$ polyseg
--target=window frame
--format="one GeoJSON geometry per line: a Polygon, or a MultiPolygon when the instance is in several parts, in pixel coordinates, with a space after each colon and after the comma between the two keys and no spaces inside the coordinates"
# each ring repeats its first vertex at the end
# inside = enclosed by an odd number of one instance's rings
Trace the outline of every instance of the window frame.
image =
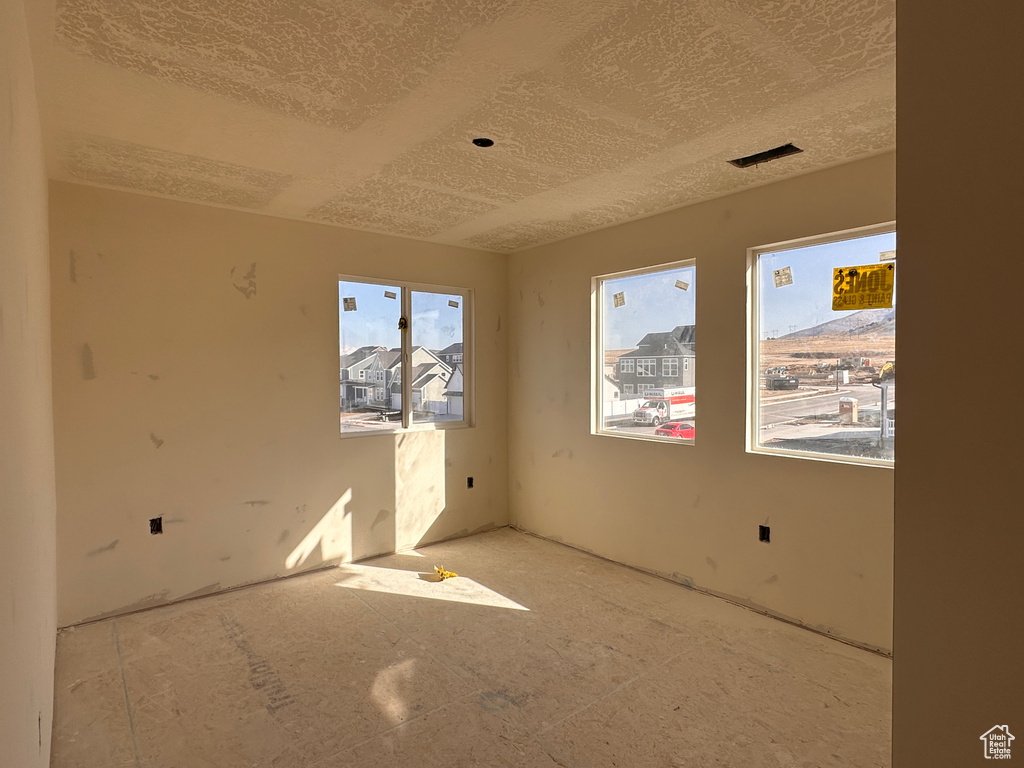
{"type": "Polygon", "coordinates": [[[639,358],[635,358],[636,366],[636,371],[635,375],[639,378],[657,378],[657,357],[653,357],[639,358]],[[641,362],[645,371],[649,370],[651,372],[641,372],[641,362]]]}
{"type": "Polygon", "coordinates": [[[867,457],[768,447],[759,444],[760,424],[760,374],[763,367],[760,362],[760,342],[762,329],[760,325],[759,269],[758,260],[761,255],[886,234],[896,234],[896,221],[888,222],[798,238],[747,248],[747,323],[748,331],[746,357],[746,452],[750,454],[792,458],[848,465],[871,466],[890,470],[894,468],[894,459],[867,457]]]}
{"type": "Polygon", "coordinates": [[[661,374],[662,378],[679,378],[679,357],[666,357],[662,359],[662,370],[661,374]],[[668,372],[671,368],[672,372],[668,372]]]}
{"type": "MultiPolygon", "coordinates": [[[[354,275],[339,273],[336,281],[383,287],[398,287],[399,317],[406,319],[406,328],[400,335],[400,362],[397,374],[401,385],[401,426],[390,429],[345,432],[339,430],[339,436],[343,439],[372,436],[403,434],[407,432],[472,428],[476,426],[475,413],[475,291],[471,288],[424,283],[363,275],[354,275]],[[462,419],[449,421],[413,421],[412,375],[412,339],[414,331],[412,296],[414,292],[461,297],[463,358],[460,364],[463,377],[462,395],[463,403],[462,419]]],[[[371,384],[369,375],[365,378],[369,397],[374,396],[377,382],[383,387],[385,399],[390,400],[391,386],[387,381],[387,372],[382,369],[378,374],[377,381],[371,384]]],[[[339,290],[336,334],[340,332],[340,318],[344,314],[339,290]]],[[[454,373],[455,363],[449,365],[454,373]]]]}
{"type": "MultiPolygon", "coordinates": [[[[610,298],[605,284],[610,281],[685,270],[692,270],[686,285],[680,285],[678,279],[674,288],[692,291],[693,309],[692,326],[696,327],[698,320],[696,297],[696,281],[698,262],[697,258],[686,258],[598,275],[591,276],[591,384],[590,433],[595,436],[692,446],[696,444],[695,439],[683,439],[647,433],[626,432],[608,428],[605,424],[604,401],[606,352],[604,334],[604,318],[606,299],[610,298]]],[[[644,399],[650,389],[658,389],[659,356],[633,357],[627,358],[623,355],[618,358],[616,365],[620,375],[619,386],[623,397],[644,399]],[[640,375],[640,361],[650,362],[652,373],[640,375]],[[632,380],[628,384],[621,379],[621,374],[629,374],[632,380]],[[638,378],[654,380],[640,382],[638,378]],[[635,382],[636,392],[630,392],[635,382]]],[[[695,414],[681,418],[695,422],[695,414]]]]}

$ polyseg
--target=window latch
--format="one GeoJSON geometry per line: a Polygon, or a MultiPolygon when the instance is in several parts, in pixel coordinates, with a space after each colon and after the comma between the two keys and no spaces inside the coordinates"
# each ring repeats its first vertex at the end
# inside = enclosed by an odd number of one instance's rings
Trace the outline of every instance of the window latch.
{"type": "Polygon", "coordinates": [[[399,318],[398,325],[399,330],[405,331],[408,327],[408,320],[403,316],[399,318]]]}

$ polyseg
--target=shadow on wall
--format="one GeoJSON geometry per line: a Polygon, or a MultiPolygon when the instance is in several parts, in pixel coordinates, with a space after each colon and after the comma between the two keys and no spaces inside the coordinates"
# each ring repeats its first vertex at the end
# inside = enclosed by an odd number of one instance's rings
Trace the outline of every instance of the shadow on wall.
{"type": "MultiPolygon", "coordinates": [[[[389,494],[387,488],[355,485],[348,488],[285,558],[284,565],[288,572],[324,565],[331,565],[411,548],[423,542],[437,525],[446,509],[446,431],[403,432],[394,436],[393,477],[389,494]]],[[[375,436],[353,439],[358,440],[383,439],[375,436]]],[[[365,482],[372,483],[372,478],[364,478],[365,482]]]]}

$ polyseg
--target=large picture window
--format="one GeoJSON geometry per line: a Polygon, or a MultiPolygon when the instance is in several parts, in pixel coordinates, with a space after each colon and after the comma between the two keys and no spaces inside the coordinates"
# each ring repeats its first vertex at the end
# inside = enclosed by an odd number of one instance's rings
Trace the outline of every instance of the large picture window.
{"type": "Polygon", "coordinates": [[[895,359],[896,321],[896,244],[893,224],[752,249],[750,253],[750,296],[751,355],[748,379],[751,406],[748,450],[855,463],[891,465],[894,455],[896,398],[895,359]]]}
{"type": "Polygon", "coordinates": [[[657,361],[655,358],[638,358],[636,361],[636,375],[639,377],[656,377],[657,361]]]}
{"type": "Polygon", "coordinates": [[[594,432],[599,434],[660,440],[676,443],[693,443],[695,417],[695,266],[692,260],[592,278],[594,343],[594,432]]]}
{"type": "Polygon", "coordinates": [[[410,428],[433,428],[470,426],[472,390],[471,292],[463,289],[396,283],[379,283],[359,278],[339,278],[340,410],[340,431],[343,436],[364,435],[410,428]]]}

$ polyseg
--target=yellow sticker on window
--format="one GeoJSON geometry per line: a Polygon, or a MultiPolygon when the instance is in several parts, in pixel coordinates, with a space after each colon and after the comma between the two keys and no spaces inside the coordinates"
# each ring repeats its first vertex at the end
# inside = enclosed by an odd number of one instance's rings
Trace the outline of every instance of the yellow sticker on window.
{"type": "Polygon", "coordinates": [[[857,310],[892,307],[895,268],[894,263],[887,263],[838,268],[834,269],[832,300],[832,309],[836,311],[857,310]]]}

